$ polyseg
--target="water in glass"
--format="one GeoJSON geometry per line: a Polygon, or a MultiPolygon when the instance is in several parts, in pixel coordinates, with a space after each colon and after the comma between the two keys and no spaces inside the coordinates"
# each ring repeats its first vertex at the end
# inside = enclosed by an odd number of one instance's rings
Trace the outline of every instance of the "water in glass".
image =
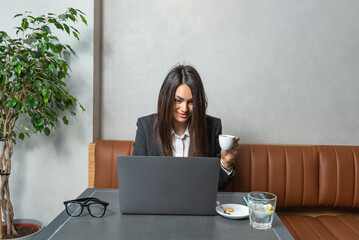
{"type": "Polygon", "coordinates": [[[257,229],[266,230],[264,229],[269,229],[273,226],[272,225],[276,204],[276,199],[277,197],[273,194],[265,192],[252,192],[248,193],[248,201],[249,213],[250,225],[257,229]]]}

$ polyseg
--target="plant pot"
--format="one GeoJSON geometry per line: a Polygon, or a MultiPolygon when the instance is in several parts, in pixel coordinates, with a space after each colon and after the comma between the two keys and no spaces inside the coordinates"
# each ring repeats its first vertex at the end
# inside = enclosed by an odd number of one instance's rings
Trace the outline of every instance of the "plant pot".
{"type": "MultiPolygon", "coordinates": [[[[22,240],[30,240],[34,238],[43,228],[43,224],[38,221],[33,219],[15,219],[14,222],[15,227],[18,226],[28,226],[37,229],[37,231],[36,232],[26,236],[15,238],[13,239],[22,240]]],[[[6,223],[4,220],[2,223],[3,228],[4,227],[6,227],[6,223]]]]}

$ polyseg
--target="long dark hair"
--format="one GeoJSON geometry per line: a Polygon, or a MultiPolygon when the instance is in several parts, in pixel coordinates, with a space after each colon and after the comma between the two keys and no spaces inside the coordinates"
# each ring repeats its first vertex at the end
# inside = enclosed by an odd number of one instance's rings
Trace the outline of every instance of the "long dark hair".
{"type": "Polygon", "coordinates": [[[190,141],[189,156],[207,156],[208,152],[207,126],[206,121],[206,113],[207,103],[206,96],[200,75],[192,66],[179,65],[172,68],[165,79],[160,90],[157,109],[157,123],[155,129],[158,135],[158,141],[163,155],[168,156],[172,156],[172,143],[171,130],[173,123],[173,111],[175,100],[175,92],[178,86],[184,84],[188,85],[192,92],[193,108],[192,115],[189,121],[190,125],[189,129],[190,135],[190,141]]]}

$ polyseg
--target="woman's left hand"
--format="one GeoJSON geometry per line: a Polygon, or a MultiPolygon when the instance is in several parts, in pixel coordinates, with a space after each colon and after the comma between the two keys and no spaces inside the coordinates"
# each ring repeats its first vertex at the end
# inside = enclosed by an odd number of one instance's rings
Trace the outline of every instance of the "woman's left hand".
{"type": "Polygon", "coordinates": [[[221,163],[222,167],[228,171],[231,171],[234,165],[234,160],[238,157],[239,153],[239,146],[238,142],[240,139],[240,138],[236,136],[232,148],[228,150],[221,150],[221,163]]]}

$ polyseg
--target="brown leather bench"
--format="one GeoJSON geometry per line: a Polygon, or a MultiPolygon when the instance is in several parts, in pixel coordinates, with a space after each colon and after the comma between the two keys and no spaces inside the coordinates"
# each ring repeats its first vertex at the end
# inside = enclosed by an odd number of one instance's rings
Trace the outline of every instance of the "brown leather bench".
{"type": "MultiPolygon", "coordinates": [[[[294,145],[254,144],[241,144],[240,158],[236,161],[236,176],[224,191],[238,192],[261,191],[266,191],[274,193],[278,196],[277,212],[281,219],[295,239],[359,239],[359,146],[294,145]]],[[[133,141],[107,140],[99,140],[89,145],[89,187],[102,188],[117,188],[117,155],[131,155],[133,148],[133,141]]]]}

